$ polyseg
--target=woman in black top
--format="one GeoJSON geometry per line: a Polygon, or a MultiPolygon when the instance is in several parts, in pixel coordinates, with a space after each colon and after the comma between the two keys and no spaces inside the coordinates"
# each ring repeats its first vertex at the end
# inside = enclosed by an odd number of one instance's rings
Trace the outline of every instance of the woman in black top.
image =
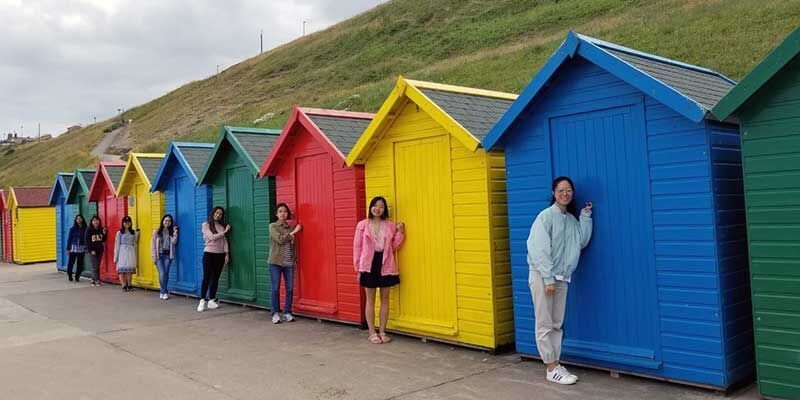
{"type": "Polygon", "coordinates": [[[85,241],[87,227],[84,219],[82,215],[78,214],[74,220],[73,226],[70,228],[68,238],[66,245],[66,251],[68,252],[67,275],[69,281],[73,281],[73,265],[76,268],[75,281],[79,283],[83,268],[84,254],[86,250],[86,239],[85,241]]]}
{"type": "Polygon", "coordinates": [[[92,286],[100,286],[99,266],[105,249],[104,242],[105,244],[107,233],[107,229],[102,226],[101,220],[97,215],[92,218],[86,233],[86,238],[85,240],[90,257],[90,261],[92,266],[92,286]]]}

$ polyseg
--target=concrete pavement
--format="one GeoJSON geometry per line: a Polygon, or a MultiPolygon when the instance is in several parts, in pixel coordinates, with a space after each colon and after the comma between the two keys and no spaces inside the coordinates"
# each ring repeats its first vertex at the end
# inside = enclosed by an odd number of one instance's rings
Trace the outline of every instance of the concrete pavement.
{"type": "Polygon", "coordinates": [[[19,266],[0,263],[0,385],[7,399],[195,399],[504,399],[714,399],[758,399],[753,386],[727,396],[711,391],[627,376],[616,379],[604,372],[572,368],[582,378],[578,385],[563,388],[543,381],[544,367],[537,362],[521,361],[517,354],[495,355],[394,335],[395,342],[385,345],[369,345],[365,332],[354,327],[301,318],[290,324],[271,325],[267,311],[225,304],[218,310],[197,313],[195,300],[176,296],[167,301],[159,301],[157,292],[140,290],[123,294],[115,284],[94,288],[87,282],[71,283],[50,264],[19,266]]]}

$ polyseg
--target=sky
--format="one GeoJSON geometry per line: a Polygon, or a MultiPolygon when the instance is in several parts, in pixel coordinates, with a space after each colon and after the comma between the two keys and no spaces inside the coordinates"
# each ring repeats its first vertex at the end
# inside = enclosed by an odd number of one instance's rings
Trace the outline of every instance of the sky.
{"type": "Polygon", "coordinates": [[[206,78],[243,60],[259,54],[259,33],[263,30],[264,51],[300,37],[306,20],[306,33],[318,31],[371,8],[385,0],[107,0],[0,0],[0,134],[15,133],[35,138],[41,123],[41,133],[58,135],[74,124],[85,125],[117,115],[119,109],[127,109],[146,102],[192,81],[206,78]]]}

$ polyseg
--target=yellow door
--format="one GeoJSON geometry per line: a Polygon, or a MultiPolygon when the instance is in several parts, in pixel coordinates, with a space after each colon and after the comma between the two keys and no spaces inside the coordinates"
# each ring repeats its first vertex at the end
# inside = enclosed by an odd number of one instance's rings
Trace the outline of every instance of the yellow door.
{"type": "Polygon", "coordinates": [[[138,266],[137,273],[133,276],[132,283],[138,286],[150,288],[158,288],[159,286],[155,266],[151,258],[150,249],[150,242],[154,228],[160,221],[153,222],[151,210],[151,194],[145,184],[141,179],[137,179],[132,190],[131,194],[135,199],[135,204],[131,215],[133,220],[134,228],[140,229],[140,234],[138,243],[137,262],[138,266]]]}
{"type": "Polygon", "coordinates": [[[398,329],[445,335],[455,335],[457,331],[457,313],[455,271],[453,249],[454,242],[451,176],[450,135],[394,142],[395,219],[406,223],[407,239],[398,254],[401,283],[393,293],[390,325],[398,329]]]}

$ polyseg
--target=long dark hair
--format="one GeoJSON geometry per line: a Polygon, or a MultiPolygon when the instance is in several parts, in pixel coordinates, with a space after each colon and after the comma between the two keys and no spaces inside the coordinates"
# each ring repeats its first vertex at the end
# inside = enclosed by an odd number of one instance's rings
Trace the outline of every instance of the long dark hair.
{"type": "Polygon", "coordinates": [[[552,192],[550,205],[556,204],[555,194],[556,188],[563,180],[569,183],[572,190],[572,199],[566,208],[567,211],[577,218],[578,216],[578,211],[575,205],[575,198],[576,194],[575,187],[572,181],[569,177],[561,176],[554,179],[552,185],[552,192]]]}
{"type": "Polygon", "coordinates": [[[84,217],[80,214],[77,214],[74,219],[73,226],[75,228],[81,228],[81,227],[85,228],[86,226],[86,221],[84,217]],[[80,224],[79,226],[78,219],[80,216],[82,223],[82,227],[80,224]]]}
{"type": "Polygon", "coordinates": [[[166,218],[170,218],[171,222],[172,222],[168,228],[167,229],[170,237],[174,235],[174,231],[175,221],[171,214],[165,214],[162,218],[158,229],[158,233],[162,235],[164,228],[164,221],[166,218]]]}
{"type": "Polygon", "coordinates": [[[128,229],[128,233],[132,234],[134,236],[135,232],[133,228],[132,219],[130,216],[124,216],[121,221],[120,228],[119,232],[123,234],[126,233],[124,225],[126,221],[127,222],[131,223],[131,227],[128,229]]]}
{"type": "Polygon", "coordinates": [[[219,206],[215,206],[212,210],[208,217],[207,222],[212,233],[217,234],[215,223],[213,216],[217,210],[222,210],[222,217],[218,222],[224,227],[227,225],[225,221],[225,211],[223,207],[219,206]]]}
{"type": "Polygon", "coordinates": [[[93,230],[101,231],[103,230],[102,221],[100,217],[96,215],[94,215],[91,219],[89,224],[88,225],[88,229],[93,230]],[[99,223],[97,228],[94,227],[93,223],[96,219],[99,223]]]}
{"type": "Polygon", "coordinates": [[[383,221],[389,218],[388,203],[384,197],[380,196],[375,196],[370,202],[369,206],[367,210],[367,215],[369,219],[372,219],[373,217],[371,210],[372,207],[376,205],[378,201],[382,201],[384,205],[384,211],[380,217],[383,221]]]}

